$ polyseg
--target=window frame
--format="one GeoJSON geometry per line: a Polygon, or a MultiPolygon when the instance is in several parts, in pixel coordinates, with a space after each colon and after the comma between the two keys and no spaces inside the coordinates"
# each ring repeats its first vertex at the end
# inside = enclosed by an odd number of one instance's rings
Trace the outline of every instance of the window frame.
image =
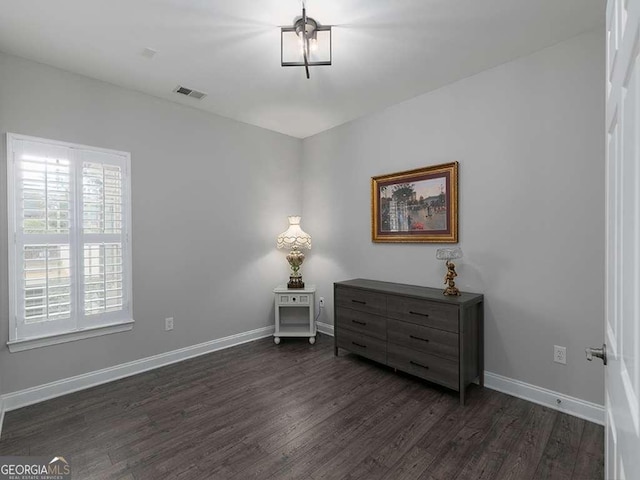
{"type": "Polygon", "coordinates": [[[19,351],[120,332],[132,330],[134,322],[133,317],[132,287],[131,196],[131,154],[127,152],[12,133],[7,133],[7,208],[9,313],[9,340],[6,344],[11,352],[19,351]],[[18,336],[19,289],[18,268],[19,254],[18,247],[27,244],[23,242],[18,245],[18,223],[19,219],[16,176],[18,172],[15,155],[16,143],[21,141],[42,143],[52,147],[62,147],[70,150],[70,181],[72,185],[72,206],[71,225],[68,239],[73,273],[72,278],[72,306],[70,323],[72,327],[63,332],[45,333],[27,336],[18,336]],[[119,157],[117,162],[105,164],[120,164],[122,168],[122,227],[123,309],[118,311],[118,315],[102,314],[98,317],[87,318],[82,307],[84,294],[83,245],[90,243],[92,238],[99,242],[99,237],[107,237],[111,234],[84,234],[82,228],[82,168],[85,161],[96,163],[92,160],[86,160],[85,152],[100,156],[105,154],[119,157]]]}

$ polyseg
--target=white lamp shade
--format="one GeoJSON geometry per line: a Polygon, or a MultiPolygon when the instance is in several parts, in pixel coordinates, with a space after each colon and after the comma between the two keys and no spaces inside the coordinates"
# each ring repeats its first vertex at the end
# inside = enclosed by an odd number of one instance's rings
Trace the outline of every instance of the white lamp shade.
{"type": "Polygon", "coordinates": [[[296,248],[304,248],[311,249],[311,236],[300,228],[300,224],[301,216],[288,216],[289,224],[289,228],[284,232],[278,235],[277,240],[277,248],[287,248],[291,249],[296,248]]]}
{"type": "Polygon", "coordinates": [[[463,257],[463,253],[460,247],[449,247],[447,248],[441,248],[437,249],[436,254],[436,258],[440,260],[451,260],[461,258],[463,257]]]}

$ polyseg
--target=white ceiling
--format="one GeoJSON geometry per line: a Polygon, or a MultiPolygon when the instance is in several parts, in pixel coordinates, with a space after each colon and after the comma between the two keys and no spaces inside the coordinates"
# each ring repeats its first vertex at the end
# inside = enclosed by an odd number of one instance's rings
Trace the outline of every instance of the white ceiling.
{"type": "Polygon", "coordinates": [[[604,24],[604,0],[307,0],[307,13],[323,24],[333,25],[333,66],[312,67],[310,80],[305,79],[304,68],[280,67],[280,26],[291,25],[301,9],[301,0],[0,0],[0,50],[9,53],[293,136],[303,138],[569,38],[604,24]],[[182,97],[171,91],[179,84],[209,93],[203,101],[182,97]],[[159,51],[151,60],[141,54],[146,47],[159,51]]]}

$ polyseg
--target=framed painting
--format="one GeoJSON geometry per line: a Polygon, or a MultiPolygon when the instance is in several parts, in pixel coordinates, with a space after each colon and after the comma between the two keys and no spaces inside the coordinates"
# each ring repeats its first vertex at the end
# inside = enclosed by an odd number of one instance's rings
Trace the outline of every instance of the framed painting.
{"type": "Polygon", "coordinates": [[[458,161],[404,172],[371,177],[372,226],[372,242],[458,243],[458,161]]]}

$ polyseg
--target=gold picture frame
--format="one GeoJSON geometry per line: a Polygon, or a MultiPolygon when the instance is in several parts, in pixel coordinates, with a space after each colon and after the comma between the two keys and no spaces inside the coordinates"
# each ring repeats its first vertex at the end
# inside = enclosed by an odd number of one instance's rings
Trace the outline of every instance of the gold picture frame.
{"type": "Polygon", "coordinates": [[[458,243],[458,161],[401,172],[373,177],[371,181],[372,241],[390,243],[458,243]]]}

